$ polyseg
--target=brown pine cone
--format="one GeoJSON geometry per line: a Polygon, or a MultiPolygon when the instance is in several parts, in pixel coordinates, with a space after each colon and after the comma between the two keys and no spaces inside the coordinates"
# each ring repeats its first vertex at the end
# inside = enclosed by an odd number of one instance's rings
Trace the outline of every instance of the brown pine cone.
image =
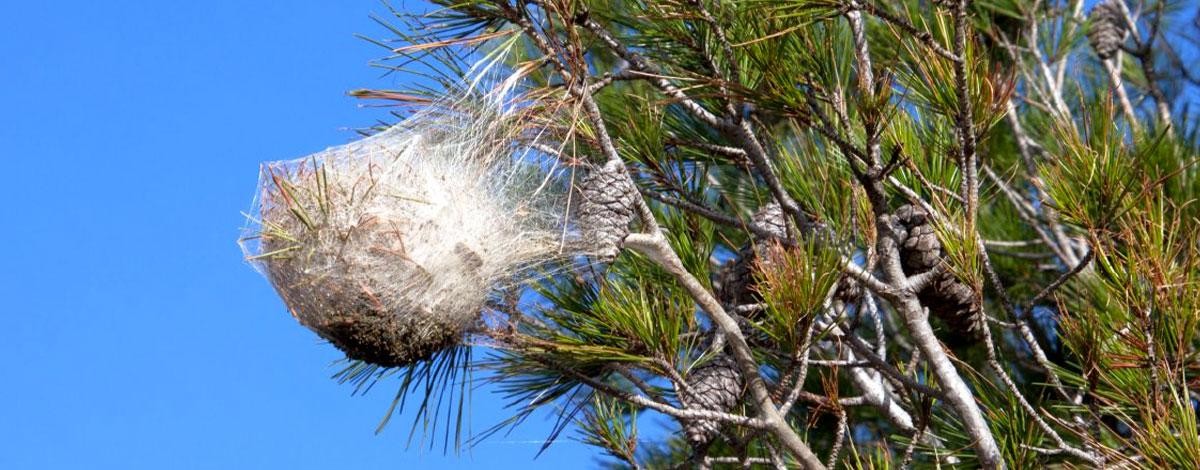
{"type": "Polygon", "coordinates": [[[752,249],[744,248],[737,253],[737,258],[727,261],[716,269],[714,273],[714,290],[717,298],[725,307],[730,309],[739,305],[757,302],[753,288],[754,282],[752,269],[755,257],[752,249]]]}
{"type": "Polygon", "coordinates": [[[925,289],[918,293],[918,299],[936,316],[944,322],[950,331],[965,335],[971,339],[982,339],[983,318],[973,289],[948,272],[942,274],[925,289]]]}
{"type": "MultiPolygon", "coordinates": [[[[943,272],[918,294],[919,300],[929,309],[930,313],[943,321],[951,331],[972,338],[979,338],[984,326],[982,312],[973,289],[960,281],[951,272],[943,272]]],[[[905,273],[910,276],[929,271],[938,265],[944,256],[942,248],[926,211],[918,206],[904,205],[897,209],[894,214],[902,239],[900,243],[900,255],[905,273]]]]}
{"type": "Polygon", "coordinates": [[[1087,33],[1089,43],[1100,59],[1106,60],[1114,56],[1124,41],[1128,30],[1127,24],[1120,6],[1116,2],[1122,0],[1106,0],[1096,5],[1089,14],[1090,27],[1087,33]]]}
{"type": "Polygon", "coordinates": [[[905,205],[896,210],[895,215],[900,224],[905,228],[906,234],[901,246],[902,256],[905,271],[914,272],[923,272],[931,269],[940,263],[942,255],[940,242],[933,228],[929,223],[928,214],[921,208],[910,205],[905,205]]]}
{"type": "MultiPolygon", "coordinates": [[[[695,409],[724,412],[730,412],[738,403],[743,393],[743,381],[736,363],[729,355],[722,353],[708,362],[693,369],[687,378],[690,393],[680,393],[680,399],[686,407],[695,409]]],[[[721,425],[719,421],[702,419],[684,420],[683,429],[687,439],[694,447],[708,444],[718,433],[721,425]]]]}
{"type": "MultiPolygon", "coordinates": [[[[751,243],[741,248],[734,259],[727,262],[718,268],[715,274],[715,284],[717,297],[727,308],[759,301],[753,290],[754,283],[753,274],[754,264],[765,257],[766,251],[777,241],[756,235],[751,243]]],[[[751,216],[751,223],[768,231],[775,237],[782,239],[787,237],[787,228],[784,213],[779,204],[773,202],[765,205],[751,216]]]]}
{"type": "Polygon", "coordinates": [[[636,199],[639,194],[619,162],[611,162],[601,167],[595,168],[579,182],[581,197],[579,212],[579,224],[583,238],[583,243],[592,255],[604,262],[612,262],[620,252],[622,243],[629,232],[629,224],[634,220],[636,199]]]}
{"type": "MultiPolygon", "coordinates": [[[[736,258],[719,267],[714,274],[717,298],[726,306],[731,307],[760,301],[753,289],[754,284],[753,273],[755,263],[766,258],[766,250],[771,249],[772,240],[756,235],[752,243],[739,250],[736,258]]],[[[765,229],[780,240],[788,236],[785,214],[779,204],[772,202],[765,205],[751,216],[751,222],[757,226],[765,229]]],[[[843,276],[838,283],[836,298],[847,304],[857,302],[861,296],[861,286],[851,278],[843,276]]],[[[819,224],[809,224],[805,232],[806,236],[824,236],[824,226],[819,224]]]]}
{"type": "Polygon", "coordinates": [[[838,280],[834,298],[844,304],[855,304],[860,301],[862,294],[862,288],[858,281],[851,277],[843,275],[838,280]]]}

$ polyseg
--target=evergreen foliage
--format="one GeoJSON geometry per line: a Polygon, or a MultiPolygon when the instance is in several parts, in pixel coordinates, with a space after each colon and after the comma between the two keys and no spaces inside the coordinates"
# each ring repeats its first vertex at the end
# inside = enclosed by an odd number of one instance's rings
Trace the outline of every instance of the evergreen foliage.
{"type": "MultiPolygon", "coordinates": [[[[451,392],[468,371],[496,382],[514,408],[514,418],[473,436],[478,440],[541,412],[560,417],[546,443],[574,434],[619,468],[728,467],[880,468],[952,466],[996,468],[1089,467],[1194,468],[1200,460],[1197,408],[1200,366],[1200,181],[1198,133],[1188,105],[1198,96],[1192,70],[1195,4],[1176,0],[1105,0],[1093,9],[1080,0],[661,0],[440,0],[431,13],[380,16],[390,38],[373,40],[391,53],[379,66],[427,78],[415,89],[358,91],[357,96],[406,104],[454,86],[471,59],[500,41],[517,41],[504,66],[522,84],[521,99],[546,159],[570,169],[561,183],[587,193],[589,181],[618,189],[594,209],[620,215],[604,252],[543,267],[533,286],[512,288],[488,303],[486,328],[474,332],[475,358],[452,349],[431,360],[454,365],[430,374],[428,362],[396,370],[359,370],[359,380],[396,372],[405,378],[397,402],[451,392]],[[644,441],[639,429],[665,422],[677,433],[666,441],[644,441]]],[[[462,422],[463,409],[440,405],[421,416],[425,423],[462,422]]]]}

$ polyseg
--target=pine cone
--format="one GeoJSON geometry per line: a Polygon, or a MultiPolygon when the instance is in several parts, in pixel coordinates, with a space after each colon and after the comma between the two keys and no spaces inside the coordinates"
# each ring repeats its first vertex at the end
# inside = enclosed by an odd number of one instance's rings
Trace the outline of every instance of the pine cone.
{"type": "Polygon", "coordinates": [[[843,274],[839,279],[837,285],[834,298],[844,304],[855,304],[861,299],[862,293],[862,288],[858,281],[851,277],[843,274]]]}
{"type": "Polygon", "coordinates": [[[593,255],[605,262],[611,262],[620,252],[622,243],[629,232],[629,224],[633,221],[635,214],[634,207],[639,194],[619,162],[612,162],[601,167],[595,168],[580,182],[581,201],[579,208],[579,225],[584,238],[584,243],[593,255]]]}
{"type": "Polygon", "coordinates": [[[1120,48],[1128,31],[1127,24],[1120,6],[1116,2],[1122,0],[1106,0],[1096,5],[1089,14],[1090,28],[1087,34],[1089,42],[1099,58],[1105,60],[1113,57],[1120,48]]]}
{"type": "Polygon", "coordinates": [[[940,243],[933,228],[929,223],[928,215],[923,209],[910,205],[903,205],[894,213],[897,219],[906,231],[906,236],[901,245],[902,259],[906,271],[913,272],[922,272],[930,270],[940,262],[942,256],[940,243]]]}
{"type": "MultiPolygon", "coordinates": [[[[766,205],[752,216],[753,223],[768,230],[771,234],[781,239],[788,237],[785,215],[780,205],[773,202],[766,205]]],[[[835,294],[836,298],[847,304],[857,302],[861,295],[861,288],[855,280],[843,275],[839,280],[837,290],[835,294]]],[[[821,237],[825,242],[834,238],[826,225],[809,220],[804,227],[804,237],[821,237]]],[[[770,246],[762,240],[757,240],[758,244],[756,255],[758,259],[767,259],[765,250],[770,246]]]]}
{"type": "Polygon", "coordinates": [[[726,308],[732,308],[741,305],[755,302],[755,295],[752,288],[754,284],[752,268],[755,258],[753,250],[748,247],[738,251],[737,258],[726,262],[717,268],[714,274],[714,288],[716,296],[726,308]]]}
{"type": "MultiPolygon", "coordinates": [[[[753,289],[754,284],[753,273],[754,266],[757,261],[764,258],[773,240],[755,235],[752,242],[739,250],[736,258],[723,264],[715,273],[717,298],[728,308],[758,301],[753,289]]],[[[784,214],[780,205],[772,202],[765,205],[751,216],[751,223],[768,231],[775,237],[782,239],[787,237],[787,228],[784,214]]]]}
{"type": "MultiPolygon", "coordinates": [[[[930,313],[942,320],[952,332],[975,339],[980,338],[983,324],[982,312],[973,289],[960,281],[951,272],[943,272],[918,294],[918,299],[929,309],[930,313]]],[[[900,243],[900,255],[905,273],[910,276],[929,271],[938,265],[944,256],[940,242],[925,210],[914,205],[904,205],[897,209],[894,214],[902,239],[900,243]]]]}
{"type": "Polygon", "coordinates": [[[918,299],[936,316],[944,322],[950,331],[963,335],[970,339],[981,339],[984,320],[973,289],[960,281],[950,273],[944,272],[925,289],[918,293],[918,299]]]}
{"type": "MultiPolygon", "coordinates": [[[[764,229],[776,238],[783,239],[787,238],[787,228],[785,216],[781,206],[777,203],[771,202],[761,208],[751,216],[751,222],[755,225],[764,229]]],[[[756,242],[763,243],[767,241],[756,236],[756,242]]]]}
{"type": "MultiPolygon", "coordinates": [[[[738,403],[743,393],[743,381],[735,361],[728,354],[721,354],[708,362],[695,368],[686,380],[691,393],[680,393],[680,399],[687,408],[724,412],[730,412],[738,403]]],[[[717,435],[720,428],[720,422],[714,420],[697,419],[684,421],[683,428],[686,438],[694,447],[708,444],[717,435]]]]}
{"type": "MultiPolygon", "coordinates": [[[[771,240],[755,235],[753,243],[739,250],[736,258],[719,267],[715,274],[716,295],[726,307],[731,307],[756,302],[760,300],[753,291],[754,284],[753,271],[755,263],[767,258],[766,250],[771,248],[771,240]]],[[[751,222],[757,226],[763,228],[777,238],[783,239],[788,236],[785,214],[779,204],[773,202],[765,205],[751,216],[751,222]]],[[[836,298],[847,304],[857,302],[861,296],[861,286],[851,278],[844,276],[839,279],[836,298]]],[[[825,226],[818,224],[808,224],[805,236],[826,236],[825,226]]]]}

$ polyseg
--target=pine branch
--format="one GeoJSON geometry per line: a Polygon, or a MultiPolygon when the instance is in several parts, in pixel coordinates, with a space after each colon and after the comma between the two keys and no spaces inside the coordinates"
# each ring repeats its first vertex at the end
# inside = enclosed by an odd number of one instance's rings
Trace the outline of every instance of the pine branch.
{"type": "Polygon", "coordinates": [[[659,232],[649,234],[631,234],[625,241],[626,246],[642,253],[654,260],[675,277],[678,282],[692,295],[701,308],[720,329],[725,338],[748,383],[761,417],[776,436],[808,469],[824,469],[823,465],[789,425],[772,401],[764,381],[758,372],[758,365],[735,319],[729,316],[708,290],[685,269],[680,259],[659,232]]]}

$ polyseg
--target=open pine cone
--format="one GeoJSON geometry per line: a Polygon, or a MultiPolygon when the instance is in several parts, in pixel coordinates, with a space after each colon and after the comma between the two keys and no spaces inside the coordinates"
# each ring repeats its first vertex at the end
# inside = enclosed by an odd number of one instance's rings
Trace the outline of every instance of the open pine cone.
{"type": "MultiPolygon", "coordinates": [[[[918,294],[919,300],[929,308],[930,313],[943,321],[952,332],[972,338],[979,338],[984,327],[982,312],[973,289],[960,281],[951,272],[943,272],[918,294]]],[[[893,213],[904,238],[900,242],[900,255],[905,273],[910,276],[929,271],[938,265],[944,256],[941,243],[938,239],[927,213],[923,208],[911,205],[903,205],[893,213]]]]}

